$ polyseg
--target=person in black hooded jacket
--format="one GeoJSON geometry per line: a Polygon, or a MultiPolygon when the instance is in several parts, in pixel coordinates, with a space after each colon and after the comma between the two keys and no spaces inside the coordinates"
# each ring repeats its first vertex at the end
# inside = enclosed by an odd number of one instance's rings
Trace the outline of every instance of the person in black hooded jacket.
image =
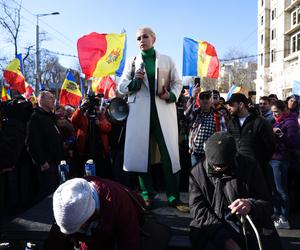
{"type": "MultiPolygon", "coordinates": [[[[264,249],[281,249],[279,238],[271,219],[272,213],[272,207],[269,194],[261,170],[252,159],[241,155],[237,155],[236,145],[233,137],[229,133],[218,132],[211,136],[207,141],[205,147],[206,159],[194,167],[191,172],[189,188],[189,204],[192,217],[190,237],[194,249],[201,250],[215,250],[219,249],[232,250],[246,249],[241,227],[240,216],[248,214],[252,219],[259,231],[264,249]]],[[[246,224],[247,240],[249,250],[257,250],[258,248],[255,238],[254,233],[248,224],[246,224]]]]}

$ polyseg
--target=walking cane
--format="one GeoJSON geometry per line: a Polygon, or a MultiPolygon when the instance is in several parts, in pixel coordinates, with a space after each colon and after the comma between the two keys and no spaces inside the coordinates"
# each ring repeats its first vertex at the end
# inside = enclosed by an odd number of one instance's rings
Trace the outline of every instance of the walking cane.
{"type": "Polygon", "coordinates": [[[263,250],[263,248],[260,236],[259,235],[258,231],[254,224],[249,215],[246,214],[245,217],[243,214],[241,217],[241,222],[243,230],[243,234],[245,239],[246,246],[246,250],[248,250],[248,243],[246,233],[246,221],[247,219],[252,228],[256,236],[258,244],[260,250],[263,250]]]}

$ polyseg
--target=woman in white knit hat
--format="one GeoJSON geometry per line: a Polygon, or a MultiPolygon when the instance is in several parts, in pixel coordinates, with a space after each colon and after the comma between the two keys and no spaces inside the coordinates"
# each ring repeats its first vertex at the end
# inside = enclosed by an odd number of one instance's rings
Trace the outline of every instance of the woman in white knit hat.
{"type": "MultiPolygon", "coordinates": [[[[128,250],[140,250],[140,227],[143,216],[143,211],[129,195],[123,186],[115,182],[97,177],[88,177],[86,178],[75,178],[68,181],[59,186],[55,192],[53,198],[53,210],[56,223],[51,229],[47,249],[53,249],[57,250],[62,249],[74,249],[74,246],[83,250],[100,249],[113,250],[117,249],[128,250]]],[[[143,204],[143,199],[136,194],[136,198],[143,204]]]]}

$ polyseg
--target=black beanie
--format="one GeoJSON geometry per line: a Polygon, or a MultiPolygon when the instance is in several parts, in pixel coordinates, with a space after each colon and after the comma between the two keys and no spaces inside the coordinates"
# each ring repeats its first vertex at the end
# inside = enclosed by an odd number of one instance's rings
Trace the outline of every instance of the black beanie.
{"type": "Polygon", "coordinates": [[[237,152],[234,138],[228,133],[226,132],[216,132],[208,139],[205,145],[205,153],[208,164],[212,166],[213,165],[223,165],[230,164],[234,158],[237,152]]]}

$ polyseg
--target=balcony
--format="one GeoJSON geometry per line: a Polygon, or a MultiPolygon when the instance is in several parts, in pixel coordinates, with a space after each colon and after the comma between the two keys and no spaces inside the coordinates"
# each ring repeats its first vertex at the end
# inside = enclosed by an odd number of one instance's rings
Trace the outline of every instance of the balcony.
{"type": "Polygon", "coordinates": [[[299,30],[300,30],[300,23],[297,24],[292,27],[292,28],[285,32],[285,35],[291,35],[299,30]]]}
{"type": "Polygon", "coordinates": [[[298,52],[295,52],[290,54],[284,58],[284,62],[288,62],[298,60],[299,54],[298,52]]]}
{"type": "Polygon", "coordinates": [[[286,5],[285,11],[287,12],[291,12],[295,7],[300,5],[300,0],[294,0],[296,1],[291,1],[289,5],[287,7],[286,5]]]}

